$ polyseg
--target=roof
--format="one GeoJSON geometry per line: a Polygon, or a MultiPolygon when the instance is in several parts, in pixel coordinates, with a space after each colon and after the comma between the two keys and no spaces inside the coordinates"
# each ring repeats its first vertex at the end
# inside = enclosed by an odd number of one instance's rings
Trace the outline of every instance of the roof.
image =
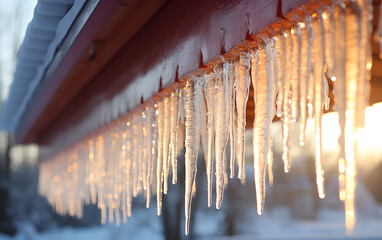
{"type": "Polygon", "coordinates": [[[52,61],[58,48],[67,35],[70,28],[82,9],[86,1],[84,0],[39,0],[34,11],[34,16],[27,29],[24,40],[18,53],[16,67],[12,84],[10,89],[9,96],[4,106],[0,119],[0,128],[13,133],[18,126],[21,118],[30,100],[33,96],[38,86],[41,82],[44,76],[45,71],[52,61]]]}

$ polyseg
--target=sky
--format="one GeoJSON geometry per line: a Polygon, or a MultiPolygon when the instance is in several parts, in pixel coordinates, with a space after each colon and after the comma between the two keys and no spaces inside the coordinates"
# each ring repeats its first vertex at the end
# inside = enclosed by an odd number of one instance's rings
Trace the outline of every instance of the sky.
{"type": "Polygon", "coordinates": [[[18,49],[24,37],[27,26],[33,17],[33,13],[37,0],[0,0],[0,85],[0,100],[3,101],[7,99],[10,86],[12,82],[16,59],[14,49],[18,49]]]}

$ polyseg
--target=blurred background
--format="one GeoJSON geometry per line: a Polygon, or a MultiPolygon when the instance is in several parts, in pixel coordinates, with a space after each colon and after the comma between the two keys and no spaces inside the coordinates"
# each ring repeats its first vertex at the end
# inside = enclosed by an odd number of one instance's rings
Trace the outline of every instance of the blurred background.
{"type": "MultiPolygon", "coordinates": [[[[80,219],[55,214],[45,199],[39,196],[37,192],[39,146],[35,145],[15,145],[12,136],[5,132],[0,132],[0,239],[130,239],[323,239],[382,239],[382,157],[382,104],[378,104],[382,99],[379,87],[382,81],[382,66],[378,54],[379,49],[377,43],[373,42],[374,59],[372,73],[372,85],[371,102],[375,104],[366,110],[366,126],[359,135],[360,159],[358,163],[358,175],[356,205],[357,213],[357,221],[354,234],[350,236],[345,235],[345,222],[343,204],[338,197],[338,173],[337,157],[339,151],[337,141],[339,135],[338,116],[334,111],[323,116],[323,146],[324,154],[326,199],[319,199],[317,194],[315,180],[313,123],[309,121],[307,142],[303,148],[298,143],[297,126],[292,137],[292,167],[288,174],[284,173],[281,158],[281,123],[276,121],[272,125],[274,144],[274,182],[273,186],[268,185],[265,210],[262,216],[257,216],[253,177],[252,154],[252,130],[247,130],[246,182],[242,183],[237,179],[231,179],[225,192],[222,209],[207,208],[207,195],[205,169],[202,151],[199,155],[199,169],[196,182],[197,190],[193,202],[190,236],[186,238],[184,234],[184,206],[183,165],[179,166],[179,184],[170,186],[169,195],[164,195],[162,216],[157,217],[155,207],[146,210],[144,198],[139,197],[133,201],[133,214],[127,223],[117,227],[112,224],[100,225],[100,213],[97,207],[92,205],[86,206],[84,210],[84,217],[80,219]]],[[[0,0],[0,107],[7,98],[16,62],[17,53],[25,33],[27,25],[32,18],[36,0],[16,0],[10,1],[0,0]]],[[[179,163],[185,162],[180,158],[179,163]]]]}

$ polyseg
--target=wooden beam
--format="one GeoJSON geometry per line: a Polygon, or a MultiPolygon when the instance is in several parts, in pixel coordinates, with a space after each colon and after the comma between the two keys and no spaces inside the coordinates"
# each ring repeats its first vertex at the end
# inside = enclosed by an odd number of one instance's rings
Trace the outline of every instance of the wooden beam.
{"type": "Polygon", "coordinates": [[[16,133],[16,138],[18,142],[38,142],[41,132],[46,128],[89,81],[113,58],[118,51],[132,39],[135,35],[153,16],[164,4],[167,0],[126,0],[122,1],[110,0],[103,0],[97,7],[57,69],[50,80],[39,88],[39,92],[31,103],[23,118],[23,122],[16,133]]]}

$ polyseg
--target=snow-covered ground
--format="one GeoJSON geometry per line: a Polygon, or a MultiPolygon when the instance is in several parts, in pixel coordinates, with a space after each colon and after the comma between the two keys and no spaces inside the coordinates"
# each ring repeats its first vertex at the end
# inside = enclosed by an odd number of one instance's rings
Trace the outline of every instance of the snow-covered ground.
{"type": "Polygon", "coordinates": [[[157,217],[155,212],[155,208],[148,209],[138,209],[128,221],[126,224],[121,224],[121,226],[117,226],[114,224],[108,224],[85,228],[61,227],[48,230],[41,233],[37,232],[31,223],[26,222],[17,224],[18,232],[15,236],[11,237],[0,234],[0,240],[88,240],[111,240],[142,239],[159,240],[163,239],[161,223],[161,218],[157,217]]]}
{"type": "MultiPolygon", "coordinates": [[[[199,239],[232,239],[236,240],[257,239],[345,239],[382,239],[382,218],[367,216],[360,216],[357,222],[354,234],[349,236],[345,234],[344,214],[342,209],[334,210],[325,209],[319,212],[318,220],[303,221],[293,220],[287,207],[279,207],[264,213],[264,215],[242,223],[242,230],[245,234],[234,236],[221,236],[213,237],[213,231],[217,229],[215,220],[211,218],[207,218],[202,222],[198,222],[195,230],[200,230],[204,229],[207,236],[199,239]]],[[[0,235],[0,240],[48,240],[52,239],[57,240],[83,240],[88,239],[95,240],[150,239],[150,240],[163,239],[160,218],[155,216],[155,212],[150,210],[140,210],[128,222],[118,227],[112,224],[86,228],[77,228],[69,227],[53,229],[42,233],[38,233],[31,224],[25,223],[20,226],[18,234],[12,238],[4,235],[0,235]]],[[[375,210],[382,213],[382,206],[375,210]]],[[[248,214],[255,214],[257,212],[249,210],[248,214]]]]}
{"type": "MultiPolygon", "coordinates": [[[[243,227],[247,233],[242,235],[225,237],[221,236],[212,238],[211,236],[203,238],[201,239],[212,239],[221,240],[225,239],[236,240],[259,239],[291,239],[337,239],[382,239],[382,217],[360,216],[356,224],[355,230],[352,235],[346,235],[345,230],[345,226],[344,213],[342,209],[334,210],[325,209],[319,212],[318,220],[308,220],[300,221],[292,219],[288,208],[284,207],[279,207],[265,213],[254,221],[243,223],[242,229],[243,227]]],[[[382,212],[382,205],[376,211],[382,212]]],[[[254,210],[252,214],[257,214],[254,210]]]]}

